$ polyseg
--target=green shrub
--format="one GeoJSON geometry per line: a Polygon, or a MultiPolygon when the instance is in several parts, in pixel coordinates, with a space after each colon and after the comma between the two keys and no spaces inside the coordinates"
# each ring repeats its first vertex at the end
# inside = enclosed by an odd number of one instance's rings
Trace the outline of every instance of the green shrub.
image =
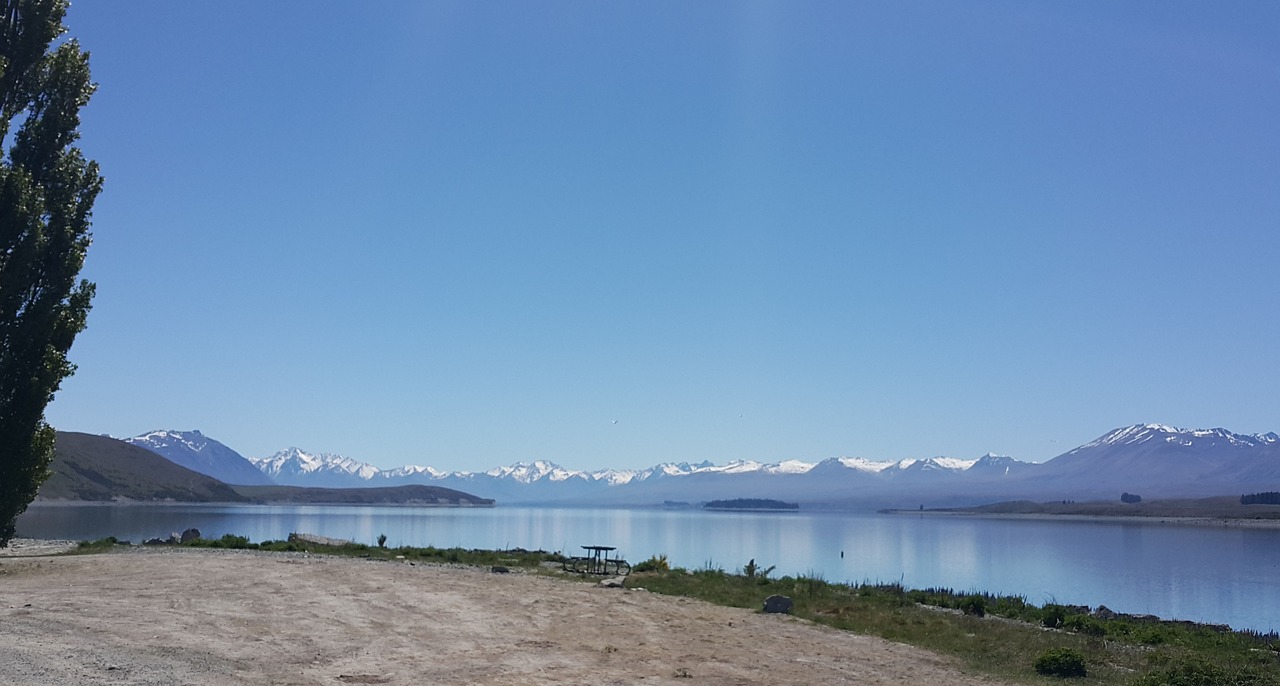
{"type": "Polygon", "coordinates": [[[981,617],[985,616],[986,612],[986,599],[982,595],[972,594],[961,599],[956,607],[961,610],[966,614],[981,617]]]}
{"type": "Polygon", "coordinates": [[[211,548],[240,549],[257,549],[259,546],[250,542],[247,537],[230,534],[226,534],[218,539],[211,539],[197,538],[181,544],[188,547],[211,548]]]}
{"type": "Polygon", "coordinates": [[[1067,648],[1050,649],[1036,659],[1033,666],[1036,672],[1043,675],[1062,678],[1079,677],[1085,677],[1087,672],[1083,655],[1075,650],[1067,648]]]}
{"type": "Polygon", "coordinates": [[[1047,604],[1042,608],[1041,623],[1042,625],[1049,628],[1057,628],[1063,625],[1066,614],[1066,608],[1060,605],[1054,604],[1047,604]]]}
{"type": "Polygon", "coordinates": [[[670,571],[667,555],[663,554],[661,555],[655,555],[646,560],[636,564],[631,571],[638,572],[665,572],[670,571]]]}
{"type": "Polygon", "coordinates": [[[1134,686],[1273,686],[1278,683],[1276,678],[1258,671],[1243,667],[1226,667],[1203,660],[1190,660],[1177,663],[1166,668],[1149,673],[1132,682],[1134,686]]]}
{"type": "Polygon", "coordinates": [[[78,542],[78,551],[83,552],[95,552],[101,550],[109,549],[119,544],[118,539],[112,535],[104,538],[93,541],[82,540],[78,542]]]}
{"type": "Polygon", "coordinates": [[[1028,604],[1023,596],[998,596],[988,599],[987,612],[994,615],[1016,619],[1027,619],[1036,612],[1037,608],[1028,604]]]}
{"type": "Polygon", "coordinates": [[[1104,624],[1095,618],[1085,615],[1072,615],[1062,620],[1062,628],[1066,630],[1090,636],[1100,637],[1106,635],[1107,630],[1104,624]]]}
{"type": "Polygon", "coordinates": [[[749,579],[753,580],[758,578],[762,579],[767,579],[768,575],[777,567],[771,566],[764,568],[757,565],[753,557],[743,569],[743,575],[749,579]]]}

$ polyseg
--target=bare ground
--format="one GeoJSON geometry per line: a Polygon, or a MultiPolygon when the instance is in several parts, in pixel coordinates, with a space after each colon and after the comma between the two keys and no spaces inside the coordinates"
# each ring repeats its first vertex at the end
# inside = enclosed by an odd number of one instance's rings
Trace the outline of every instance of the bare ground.
{"type": "Polygon", "coordinates": [[[523,574],[494,574],[479,569],[289,554],[175,549],[134,551],[75,557],[0,557],[0,684],[414,684],[437,683],[476,684],[989,684],[985,679],[964,673],[953,661],[916,648],[821,627],[794,618],[716,606],[699,601],[523,574]]]}

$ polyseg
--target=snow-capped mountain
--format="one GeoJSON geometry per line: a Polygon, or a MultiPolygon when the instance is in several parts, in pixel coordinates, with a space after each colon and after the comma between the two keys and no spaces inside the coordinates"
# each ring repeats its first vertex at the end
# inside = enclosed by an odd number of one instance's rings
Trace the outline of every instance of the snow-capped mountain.
{"type": "Polygon", "coordinates": [[[227,484],[244,485],[269,485],[273,483],[268,476],[238,453],[219,442],[205,436],[198,431],[166,431],[160,430],[125,439],[125,442],[150,450],[185,468],[213,477],[227,484]]]}
{"type": "Polygon", "coordinates": [[[1040,480],[1054,480],[1062,490],[1085,490],[1091,481],[1113,483],[1130,492],[1168,497],[1233,494],[1250,491],[1273,490],[1280,484],[1280,438],[1275,433],[1244,435],[1221,429],[1187,429],[1158,424],[1142,424],[1119,428],[1047,462],[1037,475],[1040,480]]]}
{"type": "Polygon", "coordinates": [[[265,458],[249,458],[251,463],[278,484],[321,487],[340,487],[369,486],[369,481],[381,473],[377,467],[343,456],[324,453],[307,453],[294,446],[265,458]]]}
{"type": "Polygon", "coordinates": [[[642,469],[570,470],[545,459],[477,472],[447,472],[420,465],[385,470],[349,457],[291,449],[249,461],[279,485],[358,487],[422,484],[452,488],[508,504],[651,505],[667,500],[695,502],[721,498],[760,497],[797,501],[811,507],[870,507],[961,506],[1008,500],[1114,499],[1125,491],[1149,498],[1202,496],[1280,490],[1280,438],[1275,433],[1243,435],[1220,429],[1180,429],[1158,424],[1140,424],[1117,429],[1044,463],[1030,463],[990,453],[974,460],[943,457],[890,461],[838,456],[815,462],[788,460],[771,463],[743,460],[717,465],[710,462],[666,462],[642,469]]]}
{"type": "Polygon", "coordinates": [[[446,472],[429,467],[409,466],[386,470],[346,457],[327,454],[312,454],[293,448],[265,458],[250,460],[278,483],[286,485],[337,487],[393,486],[414,483],[436,485],[462,490],[506,503],[547,504],[650,504],[667,500],[697,501],[717,498],[751,496],[782,497],[809,502],[837,502],[879,497],[885,485],[891,491],[915,488],[922,482],[963,479],[963,473],[1001,477],[1028,464],[1007,457],[987,456],[972,461],[938,457],[920,460],[876,461],[857,458],[833,458],[816,463],[793,460],[770,463],[742,460],[719,465],[708,462],[669,462],[638,470],[570,470],[545,459],[477,472],[446,472]]]}

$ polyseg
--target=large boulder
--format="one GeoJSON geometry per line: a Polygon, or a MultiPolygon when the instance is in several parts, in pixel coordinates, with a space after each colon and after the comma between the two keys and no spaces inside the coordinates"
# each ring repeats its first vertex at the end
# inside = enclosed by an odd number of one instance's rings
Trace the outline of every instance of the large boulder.
{"type": "Polygon", "coordinates": [[[772,595],[765,599],[763,609],[764,613],[773,613],[790,614],[793,607],[793,603],[792,599],[786,596],[778,595],[772,595]]]}

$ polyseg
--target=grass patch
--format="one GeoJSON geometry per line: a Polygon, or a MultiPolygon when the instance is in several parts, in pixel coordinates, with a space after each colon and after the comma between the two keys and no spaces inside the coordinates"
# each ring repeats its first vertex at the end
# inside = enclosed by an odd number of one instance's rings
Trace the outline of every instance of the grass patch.
{"type": "Polygon", "coordinates": [[[116,537],[112,536],[92,541],[80,541],[76,547],[63,553],[67,555],[86,554],[90,554],[106,552],[114,548],[118,545],[127,545],[127,543],[121,544],[116,537]]]}
{"type": "MultiPolygon", "coordinates": [[[[394,548],[356,543],[329,545],[304,541],[268,540],[256,543],[243,536],[228,534],[216,539],[197,538],[184,543],[158,545],[174,547],[253,550],[272,552],[297,552],[383,560],[396,560],[487,567],[499,566],[518,569],[542,569],[542,562],[564,562],[564,556],[555,552],[515,549],[502,551],[478,549],[422,547],[407,546],[394,548]]],[[[114,536],[92,541],[83,541],[66,554],[87,554],[108,552],[121,544],[114,536]]]]}
{"type": "Polygon", "coordinates": [[[638,573],[629,578],[626,585],[664,594],[694,597],[718,604],[760,610],[767,595],[787,595],[795,602],[792,614],[821,624],[914,645],[960,659],[970,670],[1007,680],[1041,684],[1057,681],[1043,675],[1074,676],[1075,683],[1150,686],[1197,686],[1201,684],[1240,684],[1250,686],[1280,686],[1280,635],[1232,631],[1227,628],[1120,615],[1084,607],[1055,605],[1036,607],[1023,598],[977,593],[959,593],[942,588],[909,590],[898,584],[832,584],[815,575],[772,578],[731,574],[715,569],[673,571],[638,573]]]}
{"type": "Polygon", "coordinates": [[[405,546],[394,548],[385,547],[385,539],[382,545],[369,545],[358,543],[331,545],[302,541],[267,540],[260,543],[252,543],[245,537],[228,534],[218,539],[198,538],[180,545],[186,547],[244,549],[277,552],[298,552],[386,560],[401,560],[431,563],[456,564],[483,567],[501,566],[509,568],[537,569],[545,561],[562,562],[564,557],[557,553],[519,549],[501,551],[478,549],[419,547],[405,546]]]}

